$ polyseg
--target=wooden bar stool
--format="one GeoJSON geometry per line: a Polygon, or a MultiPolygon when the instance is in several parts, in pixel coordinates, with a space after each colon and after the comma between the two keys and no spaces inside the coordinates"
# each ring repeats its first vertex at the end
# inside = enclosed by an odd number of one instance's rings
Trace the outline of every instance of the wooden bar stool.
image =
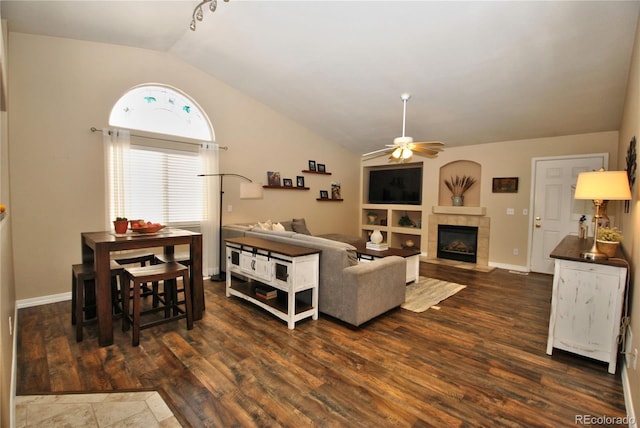
{"type": "Polygon", "coordinates": [[[165,263],[176,262],[182,264],[186,266],[191,266],[191,257],[189,252],[181,252],[170,255],[160,254],[155,256],[157,263],[165,263]]]}
{"type": "Polygon", "coordinates": [[[131,324],[133,326],[132,337],[132,346],[138,346],[140,330],[161,324],[186,318],[188,331],[193,328],[193,316],[191,298],[191,286],[188,266],[174,262],[140,267],[129,267],[124,269],[125,282],[122,287],[123,317],[122,329],[126,332],[131,324]],[[156,292],[159,302],[163,304],[143,311],[141,305],[142,284],[149,282],[158,282],[163,280],[163,293],[156,292]],[[151,315],[160,311],[164,311],[164,318],[155,318],[142,324],[141,316],[151,315]],[[177,280],[182,277],[183,288],[177,289],[177,280]],[[133,294],[133,308],[130,312],[130,294],[133,294]],[[179,300],[178,293],[184,293],[184,300],[179,300]],[[179,306],[184,305],[184,309],[179,306]]]}
{"type": "MultiPolygon", "coordinates": [[[[92,264],[74,264],[72,267],[72,325],[76,325],[76,341],[79,342],[83,340],[83,327],[96,320],[88,319],[87,314],[88,311],[96,309],[96,296],[95,283],[96,273],[92,264]]],[[[110,267],[111,271],[112,302],[113,310],[116,313],[118,305],[118,277],[122,283],[122,276],[125,269],[113,260],[110,267]]]]}
{"type": "Polygon", "coordinates": [[[121,265],[138,264],[141,266],[145,266],[149,264],[154,264],[156,261],[156,257],[154,253],[149,251],[127,250],[128,251],[116,252],[112,253],[112,260],[114,260],[121,265]]]}
{"type": "MultiPolygon", "coordinates": [[[[119,252],[112,253],[111,259],[121,265],[134,265],[145,266],[158,263],[155,252],[135,250],[127,250],[119,252]]],[[[157,292],[158,283],[156,282],[152,284],[153,289],[150,289],[145,283],[143,286],[144,290],[142,295],[145,297],[150,296],[156,296],[157,292]]],[[[154,300],[154,307],[157,307],[158,303],[157,300],[154,300]]],[[[118,303],[121,303],[120,294],[118,294],[118,303]]]]}

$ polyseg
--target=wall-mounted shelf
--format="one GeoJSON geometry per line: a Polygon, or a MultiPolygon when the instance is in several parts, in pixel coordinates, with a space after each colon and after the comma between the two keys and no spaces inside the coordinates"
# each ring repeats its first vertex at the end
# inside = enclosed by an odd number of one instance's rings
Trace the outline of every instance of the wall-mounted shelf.
{"type": "Polygon", "coordinates": [[[276,189],[295,190],[308,190],[311,188],[307,187],[301,187],[295,186],[297,187],[289,186],[282,186],[266,185],[261,186],[265,189],[276,189]]]}
{"type": "Polygon", "coordinates": [[[343,200],[344,199],[340,199],[324,198],[319,198],[315,199],[318,201],[329,202],[329,201],[334,202],[342,202],[343,200]]]}
{"type": "Polygon", "coordinates": [[[329,172],[324,172],[308,170],[302,170],[302,173],[313,174],[327,175],[331,175],[333,173],[329,172]]]}

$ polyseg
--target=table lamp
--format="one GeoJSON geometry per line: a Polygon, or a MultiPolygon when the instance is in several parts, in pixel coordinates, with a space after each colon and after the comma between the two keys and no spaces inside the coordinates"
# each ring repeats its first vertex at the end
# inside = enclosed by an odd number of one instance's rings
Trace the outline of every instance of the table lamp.
{"type": "Polygon", "coordinates": [[[592,200],[595,207],[595,220],[593,244],[590,250],[581,252],[581,257],[588,260],[595,260],[606,259],[609,257],[599,250],[597,244],[597,238],[600,218],[602,218],[601,207],[605,201],[614,200],[627,200],[631,199],[631,195],[630,188],[626,171],[605,171],[602,167],[599,171],[585,172],[579,173],[576,185],[574,199],[592,200]]]}

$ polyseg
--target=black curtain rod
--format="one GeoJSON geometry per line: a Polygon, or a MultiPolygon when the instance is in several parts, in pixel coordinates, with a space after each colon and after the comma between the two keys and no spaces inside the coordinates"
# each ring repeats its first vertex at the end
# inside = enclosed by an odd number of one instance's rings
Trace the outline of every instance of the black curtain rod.
{"type": "MultiPolygon", "coordinates": [[[[201,143],[197,143],[182,141],[173,140],[160,138],[141,135],[132,133],[131,136],[139,138],[149,139],[170,142],[183,144],[196,145],[200,147],[201,143]]],[[[90,130],[92,132],[102,132],[103,130],[95,127],[91,127],[90,130]]],[[[229,148],[226,146],[219,146],[218,149],[221,150],[226,150],[229,148]]],[[[111,134],[111,130],[109,130],[109,134],[111,134]]],[[[206,144],[208,142],[202,142],[206,144]]]]}

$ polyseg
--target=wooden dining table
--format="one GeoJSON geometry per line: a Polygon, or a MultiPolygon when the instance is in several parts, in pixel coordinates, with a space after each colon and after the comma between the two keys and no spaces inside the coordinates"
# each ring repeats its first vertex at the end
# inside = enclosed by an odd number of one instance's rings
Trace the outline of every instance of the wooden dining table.
{"type": "Polygon", "coordinates": [[[96,295],[97,317],[100,346],[110,346],[113,342],[113,317],[112,306],[110,264],[111,252],[117,251],[154,248],[162,248],[165,255],[174,255],[175,245],[189,245],[191,265],[191,285],[192,307],[194,320],[201,319],[205,308],[204,297],[202,267],[202,234],[182,229],[166,228],[156,233],[150,234],[132,232],[117,234],[112,231],[86,232],[81,233],[82,255],[83,263],[89,263],[94,265],[96,273],[96,295]]]}

